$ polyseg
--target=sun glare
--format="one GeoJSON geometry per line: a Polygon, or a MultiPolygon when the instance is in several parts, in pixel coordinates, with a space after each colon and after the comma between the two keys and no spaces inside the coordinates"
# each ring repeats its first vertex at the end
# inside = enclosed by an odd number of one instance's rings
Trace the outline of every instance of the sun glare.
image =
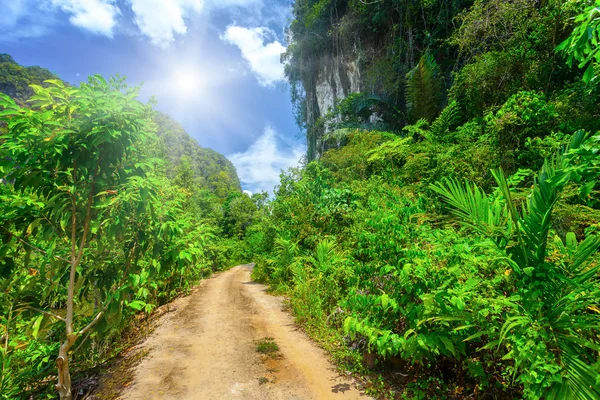
{"type": "Polygon", "coordinates": [[[176,70],[172,78],[172,84],[174,88],[178,94],[183,95],[187,97],[196,97],[200,95],[202,90],[202,84],[201,71],[190,68],[186,68],[184,69],[176,70]]]}

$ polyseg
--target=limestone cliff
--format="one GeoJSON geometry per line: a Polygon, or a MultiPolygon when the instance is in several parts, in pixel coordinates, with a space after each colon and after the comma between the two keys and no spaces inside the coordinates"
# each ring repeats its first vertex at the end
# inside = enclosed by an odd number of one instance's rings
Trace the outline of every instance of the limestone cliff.
{"type": "MultiPolygon", "coordinates": [[[[453,72],[464,61],[457,55],[457,48],[449,39],[459,23],[459,18],[474,4],[474,0],[433,0],[424,2],[383,0],[368,2],[355,0],[296,0],[293,5],[293,19],[289,28],[289,45],[284,57],[286,64],[286,75],[292,85],[292,95],[301,127],[306,129],[308,160],[318,158],[329,144],[324,142],[324,136],[328,131],[327,122],[322,119],[339,100],[359,91],[364,96],[356,96],[359,102],[372,101],[370,106],[356,106],[362,111],[372,111],[371,115],[360,115],[361,122],[375,122],[381,116],[386,130],[399,132],[407,123],[415,123],[414,103],[407,92],[409,73],[415,69],[423,56],[428,55],[441,66],[440,78],[445,82],[450,80],[453,72]]],[[[343,106],[355,106],[351,101],[343,106]]]]}
{"type": "MultiPolygon", "coordinates": [[[[358,52],[354,51],[347,55],[340,51],[339,54],[323,56],[318,64],[316,78],[305,83],[306,99],[307,103],[306,118],[307,125],[311,127],[315,126],[320,118],[332,111],[337,101],[346,98],[349,94],[361,92],[362,83],[361,79],[360,58],[358,52]]],[[[314,158],[318,158],[324,150],[323,135],[329,129],[324,125],[323,130],[316,138],[314,158]]]]}

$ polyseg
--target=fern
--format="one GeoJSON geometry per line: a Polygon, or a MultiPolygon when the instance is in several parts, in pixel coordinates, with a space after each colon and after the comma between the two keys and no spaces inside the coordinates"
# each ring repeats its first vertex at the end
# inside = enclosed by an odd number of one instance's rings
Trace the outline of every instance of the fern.
{"type": "Polygon", "coordinates": [[[426,52],[421,58],[418,63],[412,70],[407,73],[406,80],[406,103],[411,115],[414,120],[418,120],[422,118],[432,122],[439,113],[442,101],[443,83],[439,67],[432,55],[426,52]]]}
{"type": "Polygon", "coordinates": [[[447,105],[435,121],[432,123],[430,131],[433,140],[438,140],[446,135],[450,132],[451,127],[457,125],[461,118],[460,107],[456,101],[452,101],[448,106],[447,105]]]}

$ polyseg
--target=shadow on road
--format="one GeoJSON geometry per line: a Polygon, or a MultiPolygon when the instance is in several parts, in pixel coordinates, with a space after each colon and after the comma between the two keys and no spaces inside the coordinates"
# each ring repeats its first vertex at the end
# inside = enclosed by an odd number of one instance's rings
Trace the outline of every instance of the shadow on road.
{"type": "Polygon", "coordinates": [[[331,392],[334,393],[342,393],[342,394],[351,389],[351,387],[349,384],[345,383],[342,383],[332,386],[332,388],[331,392]]]}

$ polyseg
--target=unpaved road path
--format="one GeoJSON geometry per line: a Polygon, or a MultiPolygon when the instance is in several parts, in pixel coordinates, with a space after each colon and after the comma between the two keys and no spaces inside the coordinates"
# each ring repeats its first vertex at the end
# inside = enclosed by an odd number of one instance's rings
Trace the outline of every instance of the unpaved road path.
{"type": "Polygon", "coordinates": [[[121,398],[131,400],[168,399],[331,399],[367,399],[353,385],[352,381],[339,376],[326,358],[324,352],[313,344],[303,332],[297,330],[290,315],[282,311],[282,299],[265,294],[265,286],[250,281],[250,266],[239,266],[204,281],[190,296],[178,300],[171,305],[177,310],[160,318],[158,329],[141,345],[150,353],[135,369],[133,383],[124,391],[121,398]],[[265,355],[257,352],[257,342],[272,337],[280,349],[278,354],[265,355]]]}

